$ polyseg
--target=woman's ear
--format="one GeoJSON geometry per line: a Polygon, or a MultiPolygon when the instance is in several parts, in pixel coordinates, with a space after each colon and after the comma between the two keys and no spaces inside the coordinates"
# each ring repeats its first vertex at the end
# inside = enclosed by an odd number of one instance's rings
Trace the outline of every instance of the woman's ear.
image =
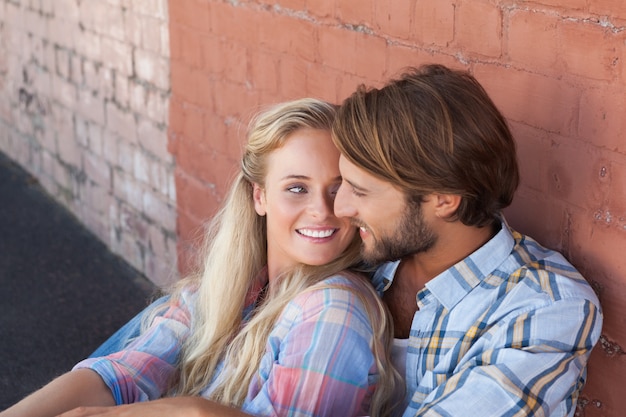
{"type": "Polygon", "coordinates": [[[255,183],[253,185],[253,197],[255,210],[259,216],[265,216],[266,212],[266,206],[265,191],[259,184],[255,183]]]}
{"type": "Polygon", "coordinates": [[[461,200],[461,196],[454,194],[435,194],[434,197],[436,198],[435,213],[438,217],[444,219],[448,219],[453,218],[456,214],[460,204],[461,200]]]}

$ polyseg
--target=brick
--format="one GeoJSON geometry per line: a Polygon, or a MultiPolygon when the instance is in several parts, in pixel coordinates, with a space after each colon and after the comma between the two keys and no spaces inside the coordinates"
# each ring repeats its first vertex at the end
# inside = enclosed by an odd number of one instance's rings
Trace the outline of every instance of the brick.
{"type": "Polygon", "coordinates": [[[122,108],[127,109],[130,105],[131,97],[130,88],[129,84],[130,84],[129,78],[121,76],[117,76],[114,81],[114,89],[113,100],[116,104],[122,108]]]}
{"type": "Polygon", "coordinates": [[[560,56],[563,60],[567,72],[592,79],[611,80],[617,71],[616,67],[619,62],[624,46],[623,39],[614,35],[608,30],[599,25],[568,22],[562,22],[560,29],[562,41],[560,52],[560,56]]]}
{"type": "Polygon", "coordinates": [[[334,18],[336,14],[335,10],[336,8],[336,4],[335,0],[316,0],[314,1],[309,1],[307,4],[307,10],[309,14],[317,17],[324,18],[334,18]]]}
{"type": "Polygon", "coordinates": [[[513,120],[523,122],[535,127],[566,135],[571,134],[576,127],[572,124],[578,113],[579,91],[574,87],[561,80],[517,70],[510,68],[504,69],[488,65],[476,65],[473,73],[485,88],[493,100],[505,116],[513,120]]]}
{"type": "Polygon", "coordinates": [[[521,64],[525,67],[534,69],[547,70],[551,70],[557,65],[559,53],[559,44],[558,19],[554,16],[531,11],[516,11],[509,18],[507,46],[507,53],[512,60],[521,64]]]}
{"type": "Polygon", "coordinates": [[[300,59],[287,55],[283,55],[280,60],[279,65],[280,82],[279,89],[281,96],[287,99],[293,99],[301,97],[306,94],[306,76],[309,63],[300,59]]]}
{"type": "Polygon", "coordinates": [[[167,138],[165,130],[156,126],[150,121],[143,118],[140,118],[137,125],[138,137],[138,142],[141,147],[159,160],[169,164],[169,163],[173,163],[172,155],[167,151],[167,138]]]}
{"type": "Polygon", "coordinates": [[[29,34],[30,33],[34,36],[40,38],[45,38],[47,34],[47,19],[42,16],[39,12],[26,9],[22,9],[24,29],[25,28],[29,34]]]}
{"type": "Polygon", "coordinates": [[[175,284],[179,277],[176,260],[172,261],[163,260],[163,258],[160,254],[144,253],[145,261],[145,274],[148,279],[159,288],[166,289],[175,284]]]}
{"type": "Polygon", "coordinates": [[[86,30],[90,31],[113,38],[119,41],[124,41],[126,38],[124,23],[124,15],[121,8],[98,0],[82,0],[79,7],[80,11],[80,23],[86,30]]]}
{"type": "Polygon", "coordinates": [[[426,45],[431,44],[442,46],[447,46],[454,38],[454,30],[455,8],[454,4],[450,2],[443,2],[439,0],[423,0],[415,4],[413,27],[411,29],[412,38],[415,38],[418,42],[426,45]]]}
{"type": "Polygon", "coordinates": [[[155,91],[151,89],[147,91],[146,104],[143,115],[144,115],[156,123],[162,125],[166,124],[168,120],[169,94],[166,92],[155,91]]]}
{"type": "Polygon", "coordinates": [[[115,196],[135,210],[141,212],[143,208],[143,196],[144,190],[139,183],[132,178],[121,171],[113,170],[113,195],[115,196]]]}
{"type": "Polygon", "coordinates": [[[253,88],[259,91],[263,91],[272,93],[276,93],[280,84],[278,76],[279,60],[280,59],[278,54],[261,50],[252,50],[248,52],[250,65],[250,80],[253,88]]]}
{"type": "Polygon", "coordinates": [[[125,205],[121,205],[119,212],[119,223],[121,231],[137,238],[140,240],[145,241],[148,237],[149,223],[143,218],[142,213],[125,205]]]}
{"type": "Polygon", "coordinates": [[[132,113],[123,110],[119,108],[112,102],[106,102],[105,106],[107,126],[111,131],[119,135],[130,142],[136,142],[136,126],[135,119],[132,113]]]}
{"type": "Polygon", "coordinates": [[[626,153],[626,144],[621,136],[615,132],[626,132],[626,120],[623,118],[626,113],[626,91],[622,88],[617,88],[613,86],[598,88],[589,88],[583,91],[580,105],[578,134],[582,139],[591,143],[599,147],[623,153],[626,153]]]}
{"type": "Polygon", "coordinates": [[[232,81],[238,83],[246,82],[248,76],[247,72],[248,66],[247,51],[244,45],[237,42],[227,41],[220,41],[214,45],[216,48],[209,52],[212,54],[208,56],[209,50],[203,49],[208,53],[204,56],[206,60],[205,65],[209,68],[211,72],[217,74],[219,78],[232,81]]]}
{"type": "Polygon", "coordinates": [[[377,32],[381,32],[392,37],[403,39],[407,39],[410,37],[411,23],[412,19],[408,18],[413,12],[413,6],[416,2],[409,0],[396,0],[385,2],[376,2],[374,7],[375,11],[374,20],[377,32]]]}
{"type": "MultiPolygon", "coordinates": [[[[595,0],[589,3],[589,11],[592,13],[604,16],[609,16],[613,19],[617,18],[622,19],[626,19],[626,3],[621,0],[595,0]]],[[[579,0],[577,1],[581,2],[584,0],[579,0]]]]}
{"type": "Polygon", "coordinates": [[[336,4],[336,12],[337,16],[341,21],[343,23],[355,25],[368,25],[373,21],[374,13],[374,4],[377,3],[373,0],[344,0],[336,4]]]}
{"type": "Polygon", "coordinates": [[[550,152],[554,151],[550,147],[549,134],[539,129],[517,122],[509,122],[510,128],[516,143],[517,157],[520,173],[520,188],[526,188],[543,194],[547,193],[548,185],[548,176],[547,167],[549,166],[550,152]]]}
{"type": "Polygon", "coordinates": [[[169,63],[167,59],[163,58],[155,53],[136,48],[134,51],[135,71],[138,78],[161,89],[166,90],[169,88],[169,63]]]}
{"type": "Polygon", "coordinates": [[[342,73],[340,71],[321,65],[314,64],[307,70],[307,79],[306,90],[313,96],[334,103],[338,103],[339,99],[337,93],[342,73]]]}
{"type": "Polygon", "coordinates": [[[106,66],[120,72],[123,76],[132,76],[133,74],[132,58],[133,58],[131,45],[109,38],[103,37],[101,39],[101,56],[100,58],[104,64],[106,66]]]}
{"type": "Polygon", "coordinates": [[[73,83],[77,85],[81,85],[84,83],[83,68],[83,60],[78,56],[74,54],[70,54],[70,79],[73,83]]]}
{"type": "MultiPolygon", "coordinates": [[[[97,62],[100,64],[110,59],[114,59],[113,54],[110,52],[112,39],[109,41],[106,46],[103,43],[103,39],[101,36],[89,31],[77,29],[71,32],[73,36],[69,44],[75,46],[67,46],[68,42],[65,40],[61,40],[60,46],[65,46],[71,49],[75,48],[78,54],[97,62]]],[[[60,31],[67,30],[65,25],[62,24],[56,29],[60,31]]]]}
{"type": "Polygon", "coordinates": [[[77,101],[77,92],[76,87],[65,80],[57,76],[52,76],[52,90],[55,100],[56,100],[63,105],[68,108],[75,108],[77,101]]]}
{"type": "Polygon", "coordinates": [[[319,62],[324,65],[333,68],[354,73],[356,69],[355,67],[356,57],[356,44],[357,32],[351,30],[332,27],[325,30],[319,34],[319,51],[320,57],[319,62]],[[337,45],[341,45],[340,49],[337,45]]]}
{"type": "Polygon", "coordinates": [[[384,38],[363,34],[357,34],[355,41],[356,46],[355,55],[355,74],[371,80],[380,80],[385,76],[386,60],[387,42],[384,38]]]}
{"type": "MultiPolygon", "coordinates": [[[[310,62],[314,61],[316,57],[318,32],[317,26],[306,21],[292,16],[270,14],[260,25],[258,42],[265,47],[271,50],[291,55],[292,56],[310,62]]],[[[253,45],[257,43],[249,42],[253,45]]]]}
{"type": "Polygon", "coordinates": [[[361,77],[346,74],[341,78],[338,90],[338,94],[340,102],[346,98],[350,96],[356,91],[357,87],[363,84],[369,88],[372,84],[367,80],[361,77]]]}
{"type": "Polygon", "coordinates": [[[150,17],[161,20],[164,20],[168,18],[168,0],[143,0],[141,1],[129,1],[131,7],[134,12],[150,17]]]}
{"type": "Polygon", "coordinates": [[[46,113],[46,109],[49,105],[49,98],[53,96],[52,83],[53,75],[47,71],[39,71],[35,73],[32,85],[37,97],[39,98],[39,102],[42,107],[41,110],[41,114],[46,113]]]}
{"type": "Polygon", "coordinates": [[[131,43],[135,47],[143,47],[142,42],[144,27],[143,20],[149,18],[135,14],[127,10],[125,14],[124,25],[125,37],[125,41],[131,43]]]}
{"type": "MultiPolygon", "coordinates": [[[[276,13],[272,13],[259,10],[255,10],[244,7],[238,7],[228,2],[212,2],[210,5],[210,33],[215,36],[231,41],[238,41],[246,45],[252,46],[264,43],[260,29],[261,26],[265,26],[276,18],[276,13]]],[[[281,32],[279,37],[283,38],[285,32],[281,32]]]]}
{"type": "Polygon", "coordinates": [[[76,0],[52,0],[53,10],[54,14],[57,19],[62,16],[65,20],[66,19],[73,21],[78,21],[80,15],[80,11],[78,3],[76,0]]]}
{"type": "MultiPolygon", "coordinates": [[[[215,112],[219,115],[225,117],[233,117],[238,118],[243,112],[247,112],[252,108],[257,108],[259,104],[259,93],[250,89],[243,85],[237,84],[230,82],[215,83],[212,90],[215,98],[215,112]]],[[[290,81],[282,77],[289,76],[281,72],[281,78],[283,84],[289,84],[290,81]]]]}
{"type": "Polygon", "coordinates": [[[81,209],[80,216],[82,222],[89,230],[97,236],[99,240],[103,242],[108,246],[110,243],[110,225],[105,217],[103,217],[103,214],[93,208],[84,205],[81,209]]]}
{"type": "Polygon", "coordinates": [[[177,98],[183,101],[200,106],[205,106],[212,109],[212,102],[213,92],[215,89],[209,77],[205,72],[190,68],[185,65],[175,61],[171,61],[171,88],[177,98]]]}
{"type": "Polygon", "coordinates": [[[81,163],[81,150],[78,145],[73,136],[58,135],[57,140],[57,146],[58,156],[60,160],[64,162],[64,163],[73,167],[79,167],[81,163]]]}
{"type": "Polygon", "coordinates": [[[184,206],[179,206],[179,218],[178,227],[180,240],[187,238],[194,233],[199,225],[199,221],[211,218],[217,210],[220,203],[210,186],[204,185],[199,181],[192,177],[178,171],[176,174],[176,186],[178,197],[178,201],[184,202],[184,206]],[[181,226],[181,220],[186,219],[191,220],[186,227],[181,226]]]}
{"type": "MultiPolygon", "coordinates": [[[[203,146],[224,154],[229,154],[229,144],[232,138],[229,134],[230,134],[227,124],[221,117],[212,113],[206,113],[202,115],[201,122],[203,126],[201,132],[201,139],[191,140],[203,146]]],[[[238,125],[234,122],[230,124],[235,124],[243,129],[240,132],[241,136],[244,136],[246,131],[246,126],[238,125]]],[[[191,130],[191,122],[194,120],[189,120],[190,124],[185,130],[191,130]]],[[[250,108],[250,117],[255,112],[250,108]]],[[[190,136],[186,135],[185,141],[190,136]]]]}
{"type": "MultiPolygon", "coordinates": [[[[179,0],[175,2],[170,2],[169,17],[171,22],[182,24],[189,27],[206,33],[209,30],[211,17],[209,11],[209,2],[201,0],[179,0]]],[[[213,7],[211,4],[211,11],[213,7]]]]}
{"type": "Polygon", "coordinates": [[[111,198],[108,189],[98,184],[95,184],[89,181],[87,181],[80,186],[80,201],[82,206],[99,214],[106,213],[108,214],[108,206],[111,202],[111,198]]]}
{"type": "Polygon", "coordinates": [[[491,57],[498,57],[501,55],[502,31],[502,15],[500,9],[495,5],[488,3],[465,1],[457,7],[456,12],[455,44],[459,45],[462,49],[469,52],[491,57]]]}
{"type": "Polygon", "coordinates": [[[146,192],[143,196],[143,201],[144,207],[143,211],[147,216],[149,218],[167,229],[174,230],[176,223],[176,209],[161,197],[151,192],[146,192]]]}
{"type": "Polygon", "coordinates": [[[162,22],[159,27],[161,33],[160,38],[161,42],[160,49],[160,53],[165,57],[170,57],[170,35],[169,26],[167,22],[162,22]]]}
{"type": "Polygon", "coordinates": [[[104,157],[104,146],[103,148],[104,141],[103,128],[99,125],[88,123],[86,127],[87,127],[88,144],[88,149],[95,154],[104,157]]]}
{"type": "Polygon", "coordinates": [[[134,168],[134,156],[137,151],[138,153],[137,146],[129,142],[122,140],[116,135],[105,132],[105,137],[107,137],[107,147],[111,147],[111,153],[107,158],[107,159],[111,158],[113,164],[127,175],[132,175],[134,168]]]}
{"type": "Polygon", "coordinates": [[[280,0],[282,1],[278,2],[281,8],[285,9],[289,9],[292,11],[304,11],[308,2],[307,0],[280,0]]]}
{"type": "Polygon", "coordinates": [[[112,245],[112,250],[122,256],[131,266],[137,270],[142,271],[144,270],[143,250],[140,242],[135,239],[135,237],[122,233],[120,234],[119,240],[112,245]]]}
{"type": "MultiPolygon", "coordinates": [[[[212,36],[208,35],[201,35],[196,31],[177,25],[172,25],[170,34],[171,44],[171,59],[178,61],[192,68],[202,68],[206,53],[205,48],[212,36]]],[[[213,48],[212,44],[209,48],[213,48]]]]}
{"type": "Polygon", "coordinates": [[[145,184],[148,188],[151,184],[151,166],[152,162],[148,155],[140,150],[138,150],[134,152],[133,165],[133,169],[132,173],[134,178],[139,181],[145,184]]]}
{"type": "Polygon", "coordinates": [[[103,126],[105,121],[104,101],[90,90],[78,89],[78,95],[77,112],[88,120],[103,126]]]}
{"type": "Polygon", "coordinates": [[[163,29],[166,25],[161,19],[149,17],[136,17],[139,19],[141,30],[141,47],[149,51],[162,55],[162,48],[163,42],[162,37],[165,32],[163,29]]]}
{"type": "Polygon", "coordinates": [[[56,73],[66,80],[70,78],[70,61],[69,54],[68,50],[59,48],[55,48],[55,58],[56,66],[55,64],[56,73]]]}

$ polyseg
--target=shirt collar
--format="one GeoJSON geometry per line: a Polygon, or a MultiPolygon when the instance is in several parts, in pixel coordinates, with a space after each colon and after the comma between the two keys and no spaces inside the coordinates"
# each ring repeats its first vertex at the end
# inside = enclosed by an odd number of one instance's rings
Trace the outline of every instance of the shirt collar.
{"type": "MultiPolygon", "coordinates": [[[[486,277],[492,274],[509,256],[515,244],[514,238],[506,221],[502,218],[500,231],[494,237],[473,253],[447,270],[430,280],[417,295],[417,303],[422,304],[429,292],[436,297],[443,306],[449,310],[453,307],[486,277]]],[[[382,294],[391,284],[400,261],[393,261],[381,265],[376,271],[372,280],[375,287],[382,294]]]]}

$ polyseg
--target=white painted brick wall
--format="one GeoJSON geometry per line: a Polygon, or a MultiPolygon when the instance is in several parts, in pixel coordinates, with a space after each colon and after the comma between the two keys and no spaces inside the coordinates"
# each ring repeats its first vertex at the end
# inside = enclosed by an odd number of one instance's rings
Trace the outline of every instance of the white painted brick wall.
{"type": "Polygon", "coordinates": [[[174,160],[167,150],[167,129],[170,87],[169,74],[169,46],[167,0],[0,0],[0,150],[29,170],[56,199],[67,206],[91,231],[133,266],[157,284],[164,285],[177,278],[176,257],[176,195],[174,183],[174,160]]]}

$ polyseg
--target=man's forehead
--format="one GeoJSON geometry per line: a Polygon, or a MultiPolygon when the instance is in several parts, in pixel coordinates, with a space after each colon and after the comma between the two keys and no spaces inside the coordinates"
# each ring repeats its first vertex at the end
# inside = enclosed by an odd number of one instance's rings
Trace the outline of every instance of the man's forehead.
{"type": "Polygon", "coordinates": [[[380,191],[384,191],[390,188],[394,188],[390,182],[379,178],[354,163],[342,154],[339,159],[339,167],[343,180],[350,184],[352,186],[362,191],[369,191],[373,192],[380,191]]]}

